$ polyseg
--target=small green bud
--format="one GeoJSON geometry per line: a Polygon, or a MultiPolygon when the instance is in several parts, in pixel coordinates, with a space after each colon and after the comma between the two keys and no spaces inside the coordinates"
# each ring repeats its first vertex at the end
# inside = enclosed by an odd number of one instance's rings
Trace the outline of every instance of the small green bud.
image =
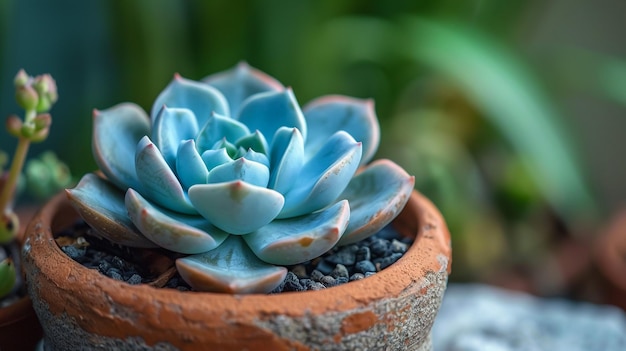
{"type": "Polygon", "coordinates": [[[30,80],[31,79],[23,69],[20,69],[20,70],[17,74],[14,79],[14,83],[15,87],[22,87],[26,85],[30,80]]]}
{"type": "Polygon", "coordinates": [[[49,74],[46,74],[35,77],[33,84],[34,89],[36,90],[39,96],[39,102],[37,106],[37,112],[47,112],[57,100],[58,98],[56,82],[54,80],[49,74]]]}
{"type": "Polygon", "coordinates": [[[9,294],[13,289],[17,281],[17,277],[15,267],[11,260],[12,259],[8,259],[8,258],[0,262],[0,298],[1,298],[9,294]]]}
{"type": "Polygon", "coordinates": [[[44,129],[36,131],[30,138],[29,136],[29,140],[34,143],[38,143],[43,141],[48,138],[49,132],[49,128],[44,128],[44,129]]]}
{"type": "Polygon", "coordinates": [[[16,88],[16,93],[15,97],[17,102],[19,106],[28,111],[33,110],[38,106],[39,102],[39,96],[36,90],[32,86],[28,85],[23,85],[25,86],[20,86],[16,88]]]}
{"type": "Polygon", "coordinates": [[[19,219],[15,213],[10,212],[4,214],[0,220],[0,244],[5,244],[11,242],[17,235],[19,227],[19,219]]]}
{"type": "Polygon", "coordinates": [[[52,120],[50,114],[44,113],[45,114],[40,114],[35,117],[33,121],[34,122],[36,131],[41,131],[41,130],[49,128],[51,124],[52,120]]]}
{"type": "Polygon", "coordinates": [[[6,128],[9,133],[10,134],[15,137],[20,137],[21,135],[22,124],[22,120],[18,117],[15,115],[11,115],[7,118],[6,123],[6,128]]]}
{"type": "Polygon", "coordinates": [[[20,132],[20,134],[22,137],[30,139],[36,132],[35,128],[35,124],[32,122],[25,122],[24,124],[23,122],[20,132]]]}

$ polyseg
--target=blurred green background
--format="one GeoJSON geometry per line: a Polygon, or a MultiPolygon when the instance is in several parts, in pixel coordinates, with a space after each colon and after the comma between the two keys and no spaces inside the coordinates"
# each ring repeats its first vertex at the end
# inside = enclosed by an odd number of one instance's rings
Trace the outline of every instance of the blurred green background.
{"type": "MultiPolygon", "coordinates": [[[[176,72],[195,80],[244,60],[292,87],[301,105],[323,94],[341,94],[374,99],[383,132],[379,156],[391,158],[416,175],[416,188],[429,196],[444,213],[452,233],[454,252],[453,281],[484,281],[546,294],[571,294],[583,274],[584,267],[573,273],[562,271],[561,255],[579,265],[590,253],[582,248],[592,243],[603,223],[622,205],[626,195],[626,163],[622,161],[626,126],[626,45],[624,41],[626,2],[618,0],[584,1],[580,0],[528,1],[471,0],[373,1],[291,1],[283,0],[239,1],[95,0],[87,1],[1,0],[0,11],[0,117],[19,111],[13,100],[12,78],[20,67],[33,75],[50,72],[57,81],[60,99],[52,111],[54,121],[48,141],[32,148],[32,157],[52,148],[77,176],[96,168],[91,155],[91,111],[130,100],[147,109],[176,72]]],[[[0,131],[0,148],[13,152],[14,142],[4,131],[0,131]]]]}

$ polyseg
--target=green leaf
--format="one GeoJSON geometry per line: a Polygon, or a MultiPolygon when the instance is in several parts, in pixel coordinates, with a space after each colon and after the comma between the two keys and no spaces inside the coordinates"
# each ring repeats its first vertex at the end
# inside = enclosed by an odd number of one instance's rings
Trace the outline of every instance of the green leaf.
{"type": "Polygon", "coordinates": [[[432,68],[453,81],[507,139],[517,151],[528,159],[527,165],[548,200],[564,218],[572,219],[583,211],[593,209],[594,202],[573,148],[557,111],[530,70],[511,53],[483,34],[464,26],[433,21],[420,18],[406,18],[401,31],[406,35],[403,49],[408,58],[432,68]]]}

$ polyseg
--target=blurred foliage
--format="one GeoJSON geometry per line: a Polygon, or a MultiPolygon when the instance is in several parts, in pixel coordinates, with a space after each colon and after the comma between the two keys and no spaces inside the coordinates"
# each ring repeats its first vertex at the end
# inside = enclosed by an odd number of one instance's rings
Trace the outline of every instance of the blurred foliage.
{"type": "Polygon", "coordinates": [[[50,198],[61,190],[75,186],[76,181],[72,176],[69,167],[59,159],[55,153],[51,151],[45,151],[36,158],[32,158],[26,163],[21,180],[20,191],[26,191],[29,196],[40,202],[50,198]]]}
{"type": "MultiPolygon", "coordinates": [[[[123,101],[134,101],[147,109],[175,72],[195,80],[245,60],[292,87],[301,105],[321,94],[342,94],[375,99],[383,133],[379,156],[392,158],[416,175],[417,188],[428,195],[442,210],[452,230],[455,253],[454,279],[479,279],[504,266],[535,270],[560,235],[579,235],[587,224],[605,213],[604,204],[598,204],[578,139],[554,96],[574,86],[582,86],[622,103],[626,103],[626,67],[623,59],[579,50],[568,50],[556,65],[541,67],[522,52],[520,31],[536,30],[538,12],[553,6],[540,1],[454,0],[394,1],[289,1],[285,0],[239,1],[96,0],[88,1],[3,0],[0,4],[0,82],[10,82],[7,78],[21,66],[32,72],[49,71],[55,76],[62,98],[55,108],[55,124],[48,142],[77,175],[95,169],[90,150],[91,109],[102,109],[123,101]]],[[[0,85],[0,116],[12,109],[9,85],[0,85]]],[[[0,148],[7,148],[5,134],[0,134],[0,148]]]]}

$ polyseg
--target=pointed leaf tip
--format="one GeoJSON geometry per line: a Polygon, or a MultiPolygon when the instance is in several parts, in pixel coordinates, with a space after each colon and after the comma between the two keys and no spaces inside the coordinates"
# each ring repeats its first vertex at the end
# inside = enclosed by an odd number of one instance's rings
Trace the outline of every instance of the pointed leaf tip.
{"type": "Polygon", "coordinates": [[[149,137],[145,136],[137,145],[135,160],[136,173],[144,189],[141,193],[160,205],[173,211],[189,214],[196,214],[197,212],[190,203],[184,190],[178,179],[155,144],[151,141],[149,137]]]}
{"type": "Polygon", "coordinates": [[[365,168],[351,180],[346,189],[338,198],[349,200],[351,209],[350,222],[346,231],[338,245],[349,244],[364,239],[377,232],[392,221],[402,211],[414,188],[414,176],[410,176],[406,171],[392,161],[384,159],[374,162],[365,168]]]}
{"type": "Polygon", "coordinates": [[[293,265],[313,259],[320,256],[334,247],[346,229],[350,216],[350,210],[348,201],[342,200],[325,210],[294,218],[274,221],[254,232],[244,236],[245,240],[254,253],[265,262],[280,265],[293,265]]]}
{"type": "Polygon", "coordinates": [[[228,234],[214,227],[200,216],[187,216],[167,211],[153,205],[133,189],[129,189],[126,194],[125,199],[126,208],[131,219],[142,234],[160,246],[172,251],[187,254],[196,254],[211,250],[218,246],[227,238],[228,234]]]}
{"type": "Polygon", "coordinates": [[[176,261],[177,268],[182,278],[196,290],[235,294],[258,293],[269,293],[284,280],[288,270],[284,267],[273,266],[262,261],[255,256],[239,236],[230,236],[221,246],[214,250],[204,253],[181,258],[176,261]]]}
{"type": "Polygon", "coordinates": [[[66,189],[66,194],[69,200],[72,205],[86,222],[95,230],[98,235],[107,239],[112,242],[123,245],[133,247],[137,247],[152,248],[157,246],[138,232],[128,216],[124,203],[124,193],[107,181],[90,172],[84,176],[75,188],[71,189],[66,189]]]}

